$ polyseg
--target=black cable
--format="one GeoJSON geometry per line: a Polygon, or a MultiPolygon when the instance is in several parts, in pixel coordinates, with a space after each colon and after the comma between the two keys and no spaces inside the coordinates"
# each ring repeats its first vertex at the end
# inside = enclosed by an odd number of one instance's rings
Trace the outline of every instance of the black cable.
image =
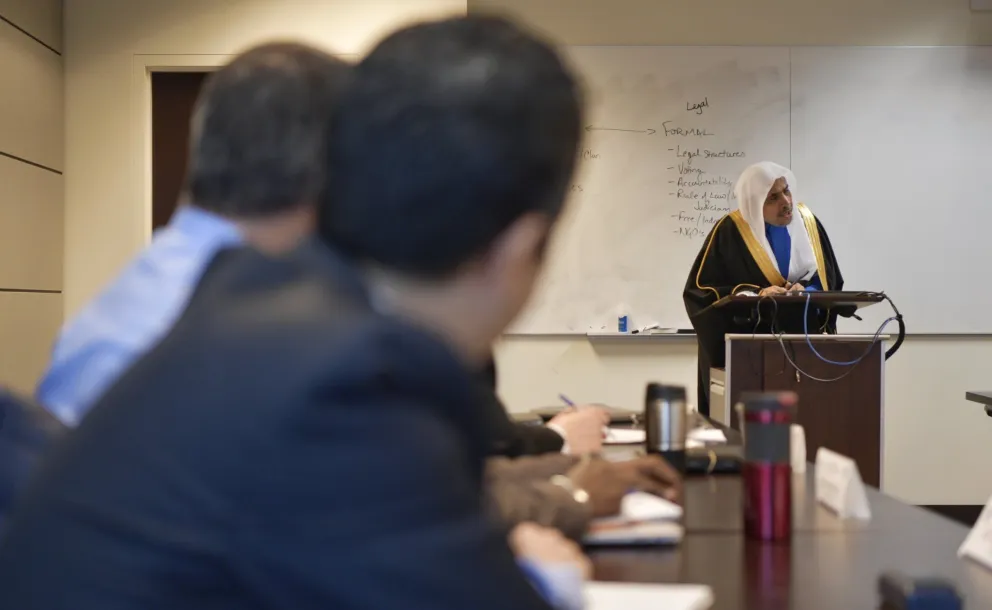
{"type": "MultiPolygon", "coordinates": [[[[770,326],[770,333],[772,336],[776,336],[780,334],[785,334],[785,330],[778,331],[779,307],[777,299],[772,299],[774,309],[770,326]]],[[[784,364],[783,368],[776,374],[783,375],[787,373],[784,364]]],[[[796,358],[794,348],[790,343],[790,349],[792,349],[792,359],[796,358]]],[[[759,310],[760,308],[760,302],[759,304],[759,310]]],[[[788,356],[786,360],[789,360],[788,356]]]]}
{"type": "Polygon", "coordinates": [[[883,293],[882,296],[889,304],[895,314],[894,318],[899,328],[899,333],[897,339],[891,348],[886,351],[885,358],[886,361],[898,351],[904,341],[906,334],[906,328],[903,316],[894,303],[887,295],[883,293]]]}

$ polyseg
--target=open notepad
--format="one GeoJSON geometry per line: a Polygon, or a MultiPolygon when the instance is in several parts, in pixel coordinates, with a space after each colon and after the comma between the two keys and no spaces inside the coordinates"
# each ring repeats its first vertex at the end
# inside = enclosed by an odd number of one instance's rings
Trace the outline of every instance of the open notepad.
{"type": "MultiPolygon", "coordinates": [[[[646,432],[642,429],[610,428],[605,436],[604,443],[608,445],[643,444],[646,439],[646,432]]],[[[691,448],[703,446],[708,443],[727,443],[727,438],[723,431],[715,428],[695,428],[687,433],[687,446],[691,448]]]]}
{"type": "Polygon", "coordinates": [[[592,522],[583,540],[584,545],[592,546],[641,545],[670,545],[679,543],[683,536],[684,531],[679,522],[684,510],[677,504],[644,492],[633,492],[624,497],[619,516],[597,519],[592,522]]]}
{"type": "Polygon", "coordinates": [[[592,582],[585,585],[586,610],[705,610],[711,607],[714,601],[711,588],[704,585],[660,585],[592,582]]]}

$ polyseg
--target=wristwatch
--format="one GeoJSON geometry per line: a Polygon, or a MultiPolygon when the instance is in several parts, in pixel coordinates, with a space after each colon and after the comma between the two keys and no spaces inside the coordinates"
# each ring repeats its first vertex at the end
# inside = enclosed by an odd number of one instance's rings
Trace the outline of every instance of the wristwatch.
{"type": "Polygon", "coordinates": [[[555,475],[550,478],[549,482],[554,485],[560,487],[569,493],[578,504],[587,504],[590,498],[589,494],[585,490],[574,485],[573,481],[569,477],[562,475],[555,475]]]}

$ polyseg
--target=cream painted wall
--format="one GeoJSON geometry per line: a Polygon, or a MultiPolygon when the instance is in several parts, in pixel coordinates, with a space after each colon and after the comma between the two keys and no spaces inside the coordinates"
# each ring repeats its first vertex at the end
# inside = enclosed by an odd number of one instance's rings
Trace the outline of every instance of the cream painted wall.
{"type": "MultiPolygon", "coordinates": [[[[968,0],[720,0],[698,1],[640,0],[469,0],[469,13],[484,10],[507,11],[565,44],[751,45],[800,44],[835,45],[937,45],[992,44],[992,13],[970,13],[968,0]]],[[[965,390],[992,388],[992,337],[911,338],[887,368],[884,422],[883,490],[917,504],[982,504],[992,495],[992,423],[979,406],[964,401],[965,390]]],[[[572,399],[637,407],[647,380],[678,382],[695,389],[694,346],[680,341],[591,344],[586,339],[509,337],[499,346],[500,391],[512,409],[525,409],[534,404],[555,403],[558,392],[566,392],[572,399]]]]}
{"type": "Polygon", "coordinates": [[[66,92],[65,211],[65,314],[71,315],[147,242],[150,198],[147,194],[150,159],[147,134],[148,125],[147,86],[142,66],[216,66],[229,56],[257,42],[277,38],[303,39],[340,54],[358,54],[400,24],[441,15],[466,13],[466,0],[200,0],[136,1],[130,0],[65,0],[65,88],[66,92]]]}
{"type": "Polygon", "coordinates": [[[0,346],[0,385],[29,394],[47,365],[51,345],[62,319],[63,245],[63,59],[60,54],[62,38],[61,0],[0,0],[0,171],[0,346]]]}

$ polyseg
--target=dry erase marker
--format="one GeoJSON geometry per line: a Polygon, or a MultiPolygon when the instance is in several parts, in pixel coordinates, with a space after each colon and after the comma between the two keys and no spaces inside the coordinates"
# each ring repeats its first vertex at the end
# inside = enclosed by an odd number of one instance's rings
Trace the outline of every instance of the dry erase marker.
{"type": "Polygon", "coordinates": [[[560,399],[566,406],[575,408],[574,407],[576,406],[574,402],[569,399],[569,398],[562,394],[558,394],[560,399]]]}

